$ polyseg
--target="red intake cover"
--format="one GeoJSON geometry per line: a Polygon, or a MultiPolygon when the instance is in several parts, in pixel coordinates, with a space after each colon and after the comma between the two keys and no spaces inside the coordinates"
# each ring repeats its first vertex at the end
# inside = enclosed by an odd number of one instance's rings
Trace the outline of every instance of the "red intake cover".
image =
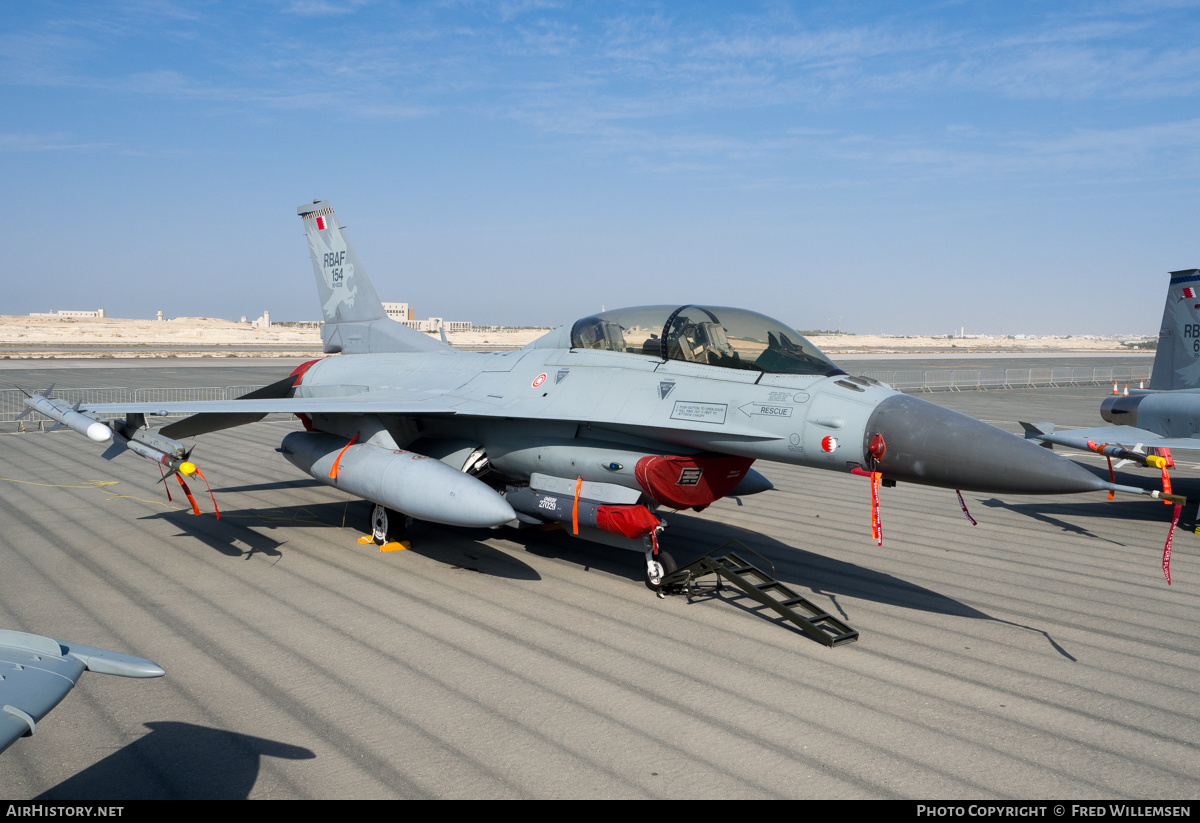
{"type": "Polygon", "coordinates": [[[299,386],[302,382],[303,376],[311,367],[320,361],[320,359],[315,359],[301,364],[292,371],[290,376],[296,376],[292,387],[299,386]]]}
{"type": "Polygon", "coordinates": [[[661,522],[643,505],[602,505],[597,508],[597,525],[601,530],[622,535],[628,538],[635,538],[650,534],[661,522]]]}
{"type": "Polygon", "coordinates": [[[717,455],[673,456],[643,456],[635,466],[635,477],[646,493],[657,502],[675,509],[694,508],[699,510],[731,492],[745,476],[754,460],[750,458],[717,455]]]}
{"type": "MultiPolygon", "coordinates": [[[[320,359],[316,359],[303,363],[291,372],[291,376],[296,376],[293,385],[293,389],[301,384],[305,373],[314,365],[320,361],[320,359]]],[[[295,415],[302,423],[307,431],[314,431],[311,419],[306,413],[296,413],[295,415]]]]}

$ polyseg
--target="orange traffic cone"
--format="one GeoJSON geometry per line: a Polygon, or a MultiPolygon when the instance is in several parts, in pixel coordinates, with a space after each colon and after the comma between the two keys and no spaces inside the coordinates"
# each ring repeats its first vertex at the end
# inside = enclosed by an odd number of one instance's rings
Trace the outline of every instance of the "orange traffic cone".
{"type": "Polygon", "coordinates": [[[1113,390],[1113,395],[1118,395],[1119,393],[1118,386],[1117,382],[1114,381],[1113,390]]]}
{"type": "Polygon", "coordinates": [[[1124,389],[1123,395],[1127,396],[1129,395],[1128,388],[1128,384],[1125,384],[1124,389]]]}

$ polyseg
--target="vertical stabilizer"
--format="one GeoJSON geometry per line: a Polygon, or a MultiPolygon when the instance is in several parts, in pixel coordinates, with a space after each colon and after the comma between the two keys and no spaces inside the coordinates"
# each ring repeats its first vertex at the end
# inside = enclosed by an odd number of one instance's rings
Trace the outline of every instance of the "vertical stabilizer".
{"type": "Polygon", "coordinates": [[[1200,268],[1172,272],[1157,347],[1150,386],[1154,390],[1191,389],[1200,387],[1200,268]]]}
{"type": "Polygon", "coordinates": [[[297,212],[303,220],[323,315],[322,337],[325,353],[348,353],[425,351],[444,349],[446,345],[388,318],[374,289],[327,201],[315,201],[297,208],[297,212]]]}

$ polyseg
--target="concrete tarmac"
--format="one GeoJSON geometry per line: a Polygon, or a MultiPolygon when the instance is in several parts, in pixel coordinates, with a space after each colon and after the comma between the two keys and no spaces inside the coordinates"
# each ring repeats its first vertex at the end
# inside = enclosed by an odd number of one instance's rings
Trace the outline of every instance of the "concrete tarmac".
{"type": "MultiPolygon", "coordinates": [[[[221,519],[198,481],[191,484],[203,514],[194,516],[174,485],[169,503],[152,465],[129,456],[105,463],[92,443],[70,432],[0,435],[0,625],[147,657],[166,668],[167,677],[144,682],[88,673],[54,713],[0,757],[0,797],[13,799],[586,797],[1192,799],[1200,795],[1200,720],[1195,709],[1200,660],[1200,546],[1192,502],[1176,534],[1171,587],[1159,568],[1172,507],[1126,497],[1109,504],[1102,494],[1047,498],[964,495],[977,527],[966,520],[952,491],[903,485],[882,491],[883,547],[870,539],[869,487],[861,478],[760,462],[776,491],[673,516],[664,543],[681,561],[734,537],[774,562],[780,578],[863,633],[858,642],[830,650],[760,613],[752,601],[728,592],[711,600],[657,599],[643,586],[640,557],[554,533],[472,530],[417,524],[413,550],[385,553],[359,542],[370,506],[303,476],[273,451],[295,422],[276,419],[199,438],[194,459],[213,485],[221,519]]],[[[1098,426],[1103,387],[924,395],[1017,432],[1017,419],[1098,426]]],[[[1174,477],[1176,487],[1200,501],[1199,465],[1185,457],[1174,477]]],[[[232,368],[204,385],[268,383],[232,368]]],[[[1120,479],[1152,486],[1158,478],[1144,471],[1120,479]]],[[[141,381],[179,380],[142,368],[141,381]]]]}

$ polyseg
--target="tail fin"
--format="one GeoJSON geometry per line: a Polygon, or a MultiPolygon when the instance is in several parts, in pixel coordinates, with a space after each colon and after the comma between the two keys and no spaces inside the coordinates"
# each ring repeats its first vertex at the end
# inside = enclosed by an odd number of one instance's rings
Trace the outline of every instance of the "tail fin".
{"type": "Polygon", "coordinates": [[[1200,268],[1172,272],[1153,366],[1150,387],[1155,390],[1194,389],[1200,386],[1200,268]]]}
{"type": "Polygon", "coordinates": [[[445,349],[446,345],[388,318],[352,247],[346,239],[328,201],[315,201],[297,208],[304,225],[323,313],[322,339],[325,353],[411,352],[445,349]]]}

